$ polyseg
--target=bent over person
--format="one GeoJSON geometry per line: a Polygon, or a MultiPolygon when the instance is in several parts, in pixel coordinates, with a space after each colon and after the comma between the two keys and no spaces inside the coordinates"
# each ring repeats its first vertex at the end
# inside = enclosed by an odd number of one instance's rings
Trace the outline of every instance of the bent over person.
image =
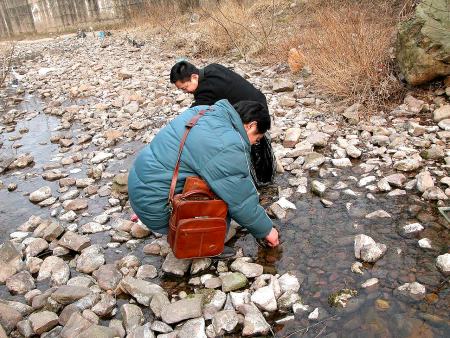
{"type": "Polygon", "coordinates": [[[258,142],[270,127],[271,123],[267,109],[262,104],[252,101],[239,102],[234,107],[226,100],[221,100],[212,106],[201,106],[189,108],[173,120],[157,134],[150,144],[143,149],[136,159],[130,171],[128,181],[129,200],[132,208],[142,222],[151,230],[158,233],[167,234],[169,225],[170,209],[168,201],[169,190],[174,169],[177,162],[178,150],[187,122],[202,110],[210,108],[191,130],[184,146],[180,161],[179,174],[175,192],[180,193],[188,176],[198,176],[205,180],[214,193],[227,203],[229,217],[244,227],[257,239],[265,239],[270,246],[278,246],[278,233],[264,209],[259,203],[259,198],[249,171],[249,155],[250,145],[258,142]]]}
{"type": "MultiPolygon", "coordinates": [[[[255,88],[252,84],[236,73],[229,69],[219,64],[211,64],[201,69],[199,69],[187,61],[180,61],[173,66],[170,73],[170,82],[174,84],[177,88],[194,95],[194,100],[192,107],[200,105],[211,105],[222,99],[226,99],[232,104],[236,104],[237,102],[247,100],[259,102],[268,110],[266,98],[262,92],[255,88]]],[[[265,135],[257,144],[252,145],[251,150],[251,170],[254,181],[259,186],[263,186],[271,183],[273,179],[276,167],[269,136],[265,135]]]]}

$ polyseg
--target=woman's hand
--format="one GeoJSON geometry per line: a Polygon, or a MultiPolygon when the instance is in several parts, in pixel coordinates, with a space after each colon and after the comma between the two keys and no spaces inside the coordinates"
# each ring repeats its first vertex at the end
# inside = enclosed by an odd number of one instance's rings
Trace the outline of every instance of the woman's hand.
{"type": "Polygon", "coordinates": [[[265,239],[270,247],[275,247],[279,245],[279,238],[278,231],[274,228],[272,228],[270,232],[265,238],[265,239]]]}

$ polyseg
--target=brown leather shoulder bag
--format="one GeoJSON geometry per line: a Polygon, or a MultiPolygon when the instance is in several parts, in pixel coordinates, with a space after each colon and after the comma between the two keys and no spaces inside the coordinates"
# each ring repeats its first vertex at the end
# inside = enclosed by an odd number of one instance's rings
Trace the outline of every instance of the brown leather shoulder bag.
{"type": "Polygon", "coordinates": [[[168,241],[176,258],[195,258],[216,256],[223,252],[227,226],[226,219],[228,210],[227,205],[224,201],[218,198],[203,179],[195,176],[187,177],[182,194],[175,194],[175,189],[178,177],[181,155],[185,142],[190,131],[201,117],[205,114],[206,110],[202,110],[186,124],[186,130],[180,143],[177,161],[172,178],[169,195],[169,204],[171,208],[171,214],[169,222],[169,226],[168,241]]]}

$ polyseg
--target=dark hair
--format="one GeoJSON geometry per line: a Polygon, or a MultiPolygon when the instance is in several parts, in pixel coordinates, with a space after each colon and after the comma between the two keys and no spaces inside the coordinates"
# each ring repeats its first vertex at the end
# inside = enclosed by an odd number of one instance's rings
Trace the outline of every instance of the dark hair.
{"type": "Polygon", "coordinates": [[[175,64],[171,69],[170,76],[170,81],[171,83],[175,83],[177,81],[182,81],[182,82],[190,80],[191,75],[194,74],[199,74],[199,69],[190,63],[186,61],[180,61],[175,64]]]}
{"type": "Polygon", "coordinates": [[[240,101],[233,105],[233,106],[239,114],[242,121],[245,124],[255,121],[257,122],[257,128],[259,133],[264,133],[271,128],[271,121],[270,116],[268,110],[266,106],[258,102],[254,101],[240,101]]]}

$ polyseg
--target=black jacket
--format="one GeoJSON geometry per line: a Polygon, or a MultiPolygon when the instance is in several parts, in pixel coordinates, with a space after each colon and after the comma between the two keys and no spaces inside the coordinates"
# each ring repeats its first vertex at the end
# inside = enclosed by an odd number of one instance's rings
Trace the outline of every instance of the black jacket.
{"type": "Polygon", "coordinates": [[[222,99],[227,99],[232,105],[243,100],[248,100],[260,102],[267,108],[267,102],[263,93],[257,89],[249,82],[239,75],[231,70],[219,64],[211,64],[200,70],[198,87],[194,93],[194,101],[192,106],[205,105],[211,105],[222,99]]]}

